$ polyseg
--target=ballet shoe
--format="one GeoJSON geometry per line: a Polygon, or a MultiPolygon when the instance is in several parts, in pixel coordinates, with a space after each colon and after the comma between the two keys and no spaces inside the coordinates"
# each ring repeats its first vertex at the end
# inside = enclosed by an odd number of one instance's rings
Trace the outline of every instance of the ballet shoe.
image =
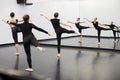
{"type": "Polygon", "coordinates": [[[16,56],[19,56],[19,53],[16,53],[16,56]]]}
{"type": "Polygon", "coordinates": [[[57,56],[59,59],[61,55],[59,54],[57,54],[57,56]]]}
{"type": "Polygon", "coordinates": [[[116,40],[112,41],[115,43],[116,43],[116,40]]]}
{"type": "Polygon", "coordinates": [[[43,48],[39,48],[41,52],[44,52],[46,50],[43,48]]]}
{"type": "Polygon", "coordinates": [[[78,43],[82,43],[82,41],[78,41],[78,43]]]}
{"type": "Polygon", "coordinates": [[[25,71],[31,72],[34,70],[32,68],[28,68],[24,70],[27,70],[25,71]]]}
{"type": "Polygon", "coordinates": [[[96,43],[99,45],[100,45],[100,42],[96,43]]]}

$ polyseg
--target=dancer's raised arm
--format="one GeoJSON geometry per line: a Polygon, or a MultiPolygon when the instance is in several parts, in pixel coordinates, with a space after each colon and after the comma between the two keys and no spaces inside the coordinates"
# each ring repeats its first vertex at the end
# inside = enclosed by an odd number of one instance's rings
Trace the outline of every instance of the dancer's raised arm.
{"type": "Polygon", "coordinates": [[[99,25],[104,26],[106,25],[103,24],[98,22],[99,25]]]}
{"type": "Polygon", "coordinates": [[[68,23],[75,24],[75,22],[69,21],[67,21],[68,23]]]}
{"type": "Polygon", "coordinates": [[[7,20],[2,19],[3,22],[7,23],[7,20]]]}
{"type": "Polygon", "coordinates": [[[51,20],[46,16],[43,14],[39,14],[42,16],[49,21],[51,20]]]}
{"type": "Polygon", "coordinates": [[[86,18],[83,18],[86,20],[91,23],[92,23],[92,21],[86,18]]]}
{"type": "Polygon", "coordinates": [[[79,23],[85,23],[85,21],[81,22],[80,22],[80,18],[77,18],[76,21],[72,22],[74,21],[68,21],[68,23],[74,24],[79,23]]]}
{"type": "Polygon", "coordinates": [[[70,25],[60,21],[60,25],[61,24],[65,26],[67,26],[71,28],[71,26],[70,25]]]}

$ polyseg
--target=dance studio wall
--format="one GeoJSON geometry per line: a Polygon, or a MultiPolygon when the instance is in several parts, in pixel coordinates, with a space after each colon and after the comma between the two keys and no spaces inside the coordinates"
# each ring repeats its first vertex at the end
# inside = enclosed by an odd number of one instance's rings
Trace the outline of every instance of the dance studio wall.
{"type": "MultiPolygon", "coordinates": [[[[57,12],[61,13],[60,14],[59,18],[64,22],[71,21],[75,21],[77,17],[80,17],[81,19],[81,21],[86,21],[82,18],[87,18],[91,20],[94,18],[92,17],[98,17],[98,21],[101,23],[105,23],[108,24],[111,22],[109,21],[114,21],[116,25],[120,25],[120,4],[119,6],[120,0],[27,0],[27,3],[33,3],[33,5],[29,5],[17,4],[16,0],[2,0],[2,1],[0,4],[0,12],[1,10],[0,18],[3,19],[7,19],[7,21],[10,17],[9,18],[9,13],[13,11],[14,12],[16,13],[16,18],[18,19],[22,19],[22,16],[25,14],[29,14],[31,18],[32,22],[33,23],[42,28],[48,31],[53,35],[50,37],[47,35],[38,31],[34,30],[33,31],[33,32],[38,40],[41,39],[55,38],[55,34],[52,26],[51,23],[46,20],[42,17],[39,15],[42,13],[51,18],[53,17],[53,13],[57,11],[57,12]]],[[[0,44],[13,43],[13,41],[10,26],[1,21],[0,23],[1,25],[0,34],[0,44]]],[[[89,29],[83,30],[83,35],[91,35],[96,36],[96,30],[93,28],[89,29]]],[[[102,36],[113,36],[112,33],[112,31],[102,31],[102,36]]],[[[93,27],[94,26],[90,23],[86,22],[86,23],[81,24],[84,25],[89,26],[93,27]]],[[[19,41],[22,41],[22,34],[20,33],[18,34],[19,38],[19,41]]],[[[63,37],[69,36],[73,36],[75,34],[63,34],[63,37]]],[[[77,31],[75,25],[71,24],[73,30],[77,31]]],[[[65,28],[70,29],[69,27],[63,26],[65,28]]]]}

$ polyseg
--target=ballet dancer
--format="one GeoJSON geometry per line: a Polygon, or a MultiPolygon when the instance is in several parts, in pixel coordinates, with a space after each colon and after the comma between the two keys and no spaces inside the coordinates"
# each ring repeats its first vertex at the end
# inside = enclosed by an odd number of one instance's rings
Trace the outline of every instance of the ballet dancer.
{"type": "Polygon", "coordinates": [[[71,26],[60,21],[60,19],[58,19],[59,13],[57,12],[54,13],[54,18],[53,19],[49,19],[48,17],[43,14],[40,15],[46,18],[44,19],[46,19],[51,22],[55,31],[57,39],[57,48],[58,52],[57,57],[60,58],[61,44],[61,37],[63,33],[76,33],[76,32],[72,30],[68,30],[64,28],[62,28],[60,24],[62,24],[62,25],[71,27],[71,26]]]}
{"type": "Polygon", "coordinates": [[[99,25],[105,26],[103,25],[105,24],[100,24],[97,20],[97,16],[96,18],[95,16],[93,21],[89,20],[86,18],[84,18],[84,19],[93,24],[94,28],[97,30],[98,38],[98,45],[100,45],[100,40],[101,30],[110,30],[112,29],[100,27],[99,25]]]}
{"type": "Polygon", "coordinates": [[[118,28],[115,24],[114,26],[114,22],[112,21],[111,20],[110,24],[104,24],[105,26],[109,26],[112,31],[113,31],[114,39],[114,43],[116,43],[116,33],[118,28]]]}
{"type": "MultiPolygon", "coordinates": [[[[20,28],[15,26],[15,25],[10,24],[10,26],[12,34],[13,39],[15,44],[16,52],[16,56],[20,55],[19,54],[19,49],[18,38],[17,33],[22,31],[20,29],[20,28]]],[[[11,23],[16,23],[24,21],[22,20],[15,19],[15,13],[13,12],[10,13],[10,18],[12,19],[8,20],[3,20],[5,19],[1,20],[6,23],[13,22],[11,23]]]]}
{"type": "Polygon", "coordinates": [[[86,23],[84,22],[80,22],[80,18],[77,18],[75,22],[69,21],[68,22],[68,23],[75,24],[76,28],[79,30],[80,36],[80,41],[78,42],[82,43],[82,30],[85,29],[92,28],[88,26],[83,26],[79,24],[82,23],[86,23]]]}
{"type": "Polygon", "coordinates": [[[20,28],[23,35],[23,43],[25,51],[27,56],[27,61],[29,66],[30,67],[24,70],[29,71],[33,71],[32,67],[32,63],[31,56],[30,44],[34,45],[35,47],[41,51],[45,50],[43,49],[45,48],[39,47],[39,44],[37,40],[32,32],[32,30],[33,28],[37,30],[45,33],[49,35],[50,35],[48,32],[38,27],[31,23],[29,23],[29,18],[30,20],[29,14],[28,16],[27,14],[23,16],[23,18],[24,22],[20,24],[10,23],[11,24],[12,24],[20,28]]]}

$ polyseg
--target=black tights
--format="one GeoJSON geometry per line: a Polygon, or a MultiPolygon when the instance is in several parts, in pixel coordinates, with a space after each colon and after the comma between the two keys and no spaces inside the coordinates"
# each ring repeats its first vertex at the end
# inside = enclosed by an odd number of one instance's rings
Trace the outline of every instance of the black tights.
{"type": "Polygon", "coordinates": [[[116,39],[116,31],[113,31],[114,39],[115,41],[116,39]]]}
{"type": "Polygon", "coordinates": [[[67,30],[63,28],[62,29],[57,32],[56,31],[57,41],[57,47],[58,53],[60,53],[61,45],[61,37],[62,33],[76,33],[72,30],[67,30]]]}
{"type": "Polygon", "coordinates": [[[29,36],[24,38],[23,42],[25,51],[27,56],[27,61],[30,69],[31,67],[32,69],[32,65],[31,54],[30,44],[34,45],[35,47],[39,46],[39,44],[35,37],[33,35],[29,35],[29,36]]]}
{"type": "Polygon", "coordinates": [[[12,30],[12,36],[14,40],[15,44],[18,44],[18,38],[17,33],[20,32],[21,32],[19,28],[18,27],[14,27],[10,29],[12,30]]]}
{"type": "Polygon", "coordinates": [[[98,42],[100,42],[100,38],[101,30],[97,30],[98,32],[98,42]]]}
{"type": "Polygon", "coordinates": [[[30,69],[31,67],[32,69],[32,63],[31,56],[30,43],[28,42],[29,43],[24,43],[24,47],[27,57],[27,61],[30,69]]]}

